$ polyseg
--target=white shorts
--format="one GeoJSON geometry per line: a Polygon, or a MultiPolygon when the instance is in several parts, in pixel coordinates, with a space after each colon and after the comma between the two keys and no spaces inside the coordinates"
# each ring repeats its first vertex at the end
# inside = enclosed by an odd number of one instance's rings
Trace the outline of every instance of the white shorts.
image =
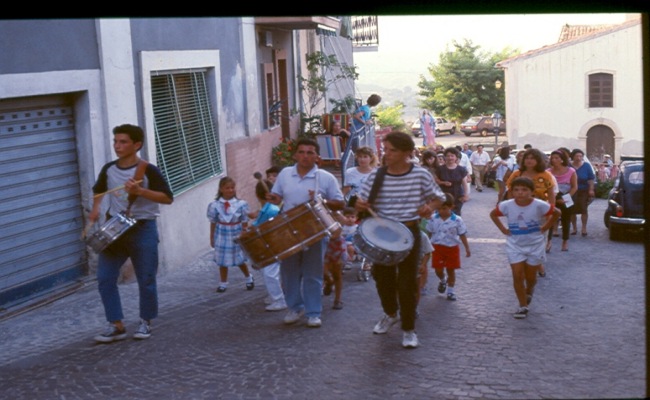
{"type": "Polygon", "coordinates": [[[506,253],[510,264],[525,262],[529,265],[535,266],[542,264],[546,261],[545,240],[543,240],[536,243],[521,245],[513,245],[510,241],[506,241],[506,253]]]}

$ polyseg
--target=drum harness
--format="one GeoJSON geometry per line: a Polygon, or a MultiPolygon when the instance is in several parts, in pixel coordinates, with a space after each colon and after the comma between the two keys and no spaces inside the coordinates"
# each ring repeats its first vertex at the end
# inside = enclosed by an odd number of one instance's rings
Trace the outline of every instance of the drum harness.
{"type": "MultiPolygon", "coordinates": [[[[143,180],[146,169],[148,162],[142,159],[139,159],[134,176],[133,180],[140,182],[143,180]]],[[[131,208],[138,196],[133,194],[128,194],[128,204],[127,208],[124,212],[124,215],[132,219],[131,212],[131,208]]],[[[113,217],[107,212],[106,215],[106,219],[109,220],[113,217]]]]}

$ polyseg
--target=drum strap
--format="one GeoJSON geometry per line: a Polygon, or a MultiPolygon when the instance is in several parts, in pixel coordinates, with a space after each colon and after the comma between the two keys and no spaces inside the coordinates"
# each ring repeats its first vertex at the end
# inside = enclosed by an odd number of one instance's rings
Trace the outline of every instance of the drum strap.
{"type": "Polygon", "coordinates": [[[368,203],[373,204],[376,197],[380,188],[383,183],[385,175],[387,171],[387,167],[383,166],[378,168],[373,184],[370,191],[368,199],[368,203]]]}
{"type": "MultiPolygon", "coordinates": [[[[135,174],[133,179],[137,181],[143,179],[148,163],[147,161],[140,159],[136,168],[135,174]]],[[[138,196],[136,195],[129,194],[128,199],[128,206],[126,210],[125,214],[130,217],[130,211],[131,207],[135,201],[138,196]]]]}

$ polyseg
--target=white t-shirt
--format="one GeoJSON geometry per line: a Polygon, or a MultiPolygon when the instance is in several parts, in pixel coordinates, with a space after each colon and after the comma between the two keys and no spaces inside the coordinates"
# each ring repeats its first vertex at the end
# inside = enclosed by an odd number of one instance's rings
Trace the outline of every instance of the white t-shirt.
{"type": "Polygon", "coordinates": [[[518,206],[513,198],[502,202],[497,205],[497,216],[505,216],[507,219],[507,226],[510,231],[511,235],[507,236],[507,242],[513,245],[520,247],[544,243],[546,239],[546,235],[542,234],[540,227],[545,223],[545,217],[552,215],[553,209],[549,203],[535,198],[528,206],[518,206]]]}
{"type": "Polygon", "coordinates": [[[372,171],[365,173],[360,172],[356,167],[352,167],[347,169],[345,173],[345,177],[343,187],[350,186],[351,188],[350,193],[349,191],[348,196],[356,195],[359,191],[363,183],[368,177],[372,171]]]}

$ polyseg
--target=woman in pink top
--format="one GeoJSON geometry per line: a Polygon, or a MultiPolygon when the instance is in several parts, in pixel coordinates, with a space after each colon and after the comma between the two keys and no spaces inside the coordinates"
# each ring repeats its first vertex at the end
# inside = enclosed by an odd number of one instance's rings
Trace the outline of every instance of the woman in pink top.
{"type": "MultiPolygon", "coordinates": [[[[576,171],[569,165],[569,160],[567,156],[563,151],[556,150],[551,153],[549,161],[550,166],[547,170],[555,177],[559,190],[556,196],[556,207],[561,210],[562,242],[562,251],[568,251],[568,243],[570,226],[570,222],[572,201],[570,201],[568,205],[565,199],[570,199],[574,195],[578,188],[576,171]]],[[[548,241],[550,244],[552,237],[552,228],[548,233],[548,241]]]]}

